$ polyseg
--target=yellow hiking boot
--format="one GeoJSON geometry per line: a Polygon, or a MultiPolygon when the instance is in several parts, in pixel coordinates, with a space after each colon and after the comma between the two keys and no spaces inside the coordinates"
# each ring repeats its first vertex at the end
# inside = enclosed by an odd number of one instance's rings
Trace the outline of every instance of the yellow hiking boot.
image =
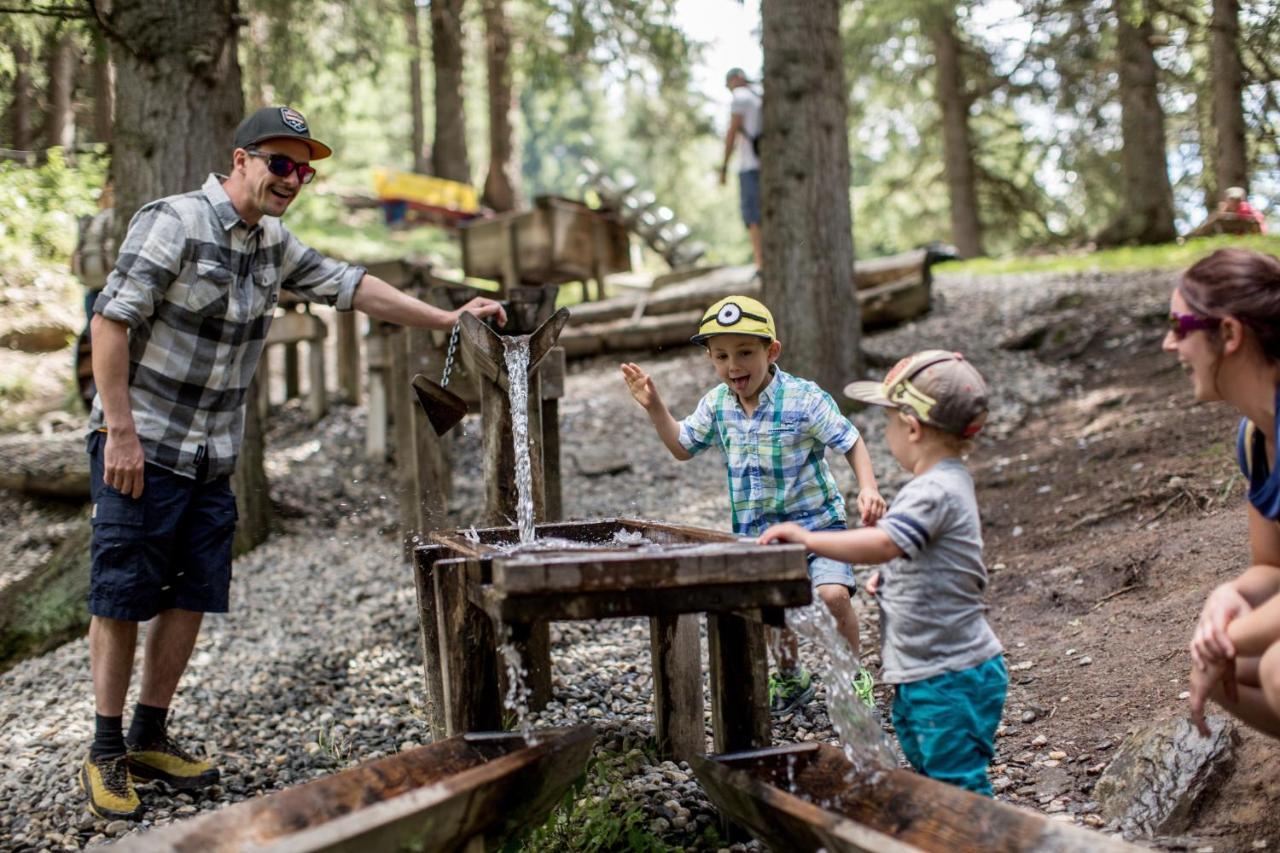
{"type": "Polygon", "coordinates": [[[137,780],[160,780],[174,788],[188,790],[200,788],[216,784],[220,777],[219,771],[207,761],[195,758],[176,744],[168,735],[164,734],[157,740],[143,747],[131,748],[128,753],[129,770],[137,780]]]}
{"type": "Polygon", "coordinates": [[[126,755],[95,760],[86,756],[78,775],[79,784],[88,797],[88,807],[91,812],[101,818],[109,820],[116,819],[139,820],[144,811],[134,787],[126,755]]]}

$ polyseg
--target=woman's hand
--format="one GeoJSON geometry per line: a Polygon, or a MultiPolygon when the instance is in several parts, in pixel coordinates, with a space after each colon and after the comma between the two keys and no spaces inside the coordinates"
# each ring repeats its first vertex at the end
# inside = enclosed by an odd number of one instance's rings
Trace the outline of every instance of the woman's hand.
{"type": "Polygon", "coordinates": [[[1197,666],[1206,667],[1235,659],[1236,650],[1227,633],[1227,627],[1231,621],[1253,609],[1232,583],[1225,583],[1216,588],[1206,601],[1190,644],[1191,655],[1197,666]]]}
{"type": "Polygon", "coordinates": [[[857,503],[861,516],[861,520],[864,526],[874,526],[877,521],[884,516],[887,508],[886,502],[875,487],[867,487],[859,490],[857,497],[857,503]]]}
{"type": "Polygon", "coordinates": [[[783,523],[770,526],[757,540],[759,544],[769,544],[775,542],[787,542],[803,544],[807,546],[807,538],[810,531],[794,523],[783,523]]]}
{"type": "Polygon", "coordinates": [[[1221,684],[1225,698],[1234,704],[1238,699],[1234,659],[1204,665],[1194,664],[1189,675],[1190,689],[1189,703],[1191,720],[1203,736],[1208,736],[1210,732],[1204,714],[1205,704],[1215,686],[1221,684]]]}

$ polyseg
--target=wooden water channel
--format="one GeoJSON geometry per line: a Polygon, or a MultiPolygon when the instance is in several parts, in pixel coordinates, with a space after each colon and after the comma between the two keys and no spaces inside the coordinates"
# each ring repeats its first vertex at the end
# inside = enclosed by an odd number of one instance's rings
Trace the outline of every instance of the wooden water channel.
{"type": "Polygon", "coordinates": [[[396,850],[481,851],[544,819],[584,770],[595,738],[589,726],[541,731],[535,746],[513,733],[464,734],[371,762],[308,783],[119,841],[111,849],[141,853],[205,853],[209,851],[392,851],[396,850]]]}
{"type": "Polygon", "coordinates": [[[813,742],[709,758],[696,756],[690,761],[699,782],[721,813],[744,826],[774,850],[840,853],[1112,853],[1134,853],[1141,849],[1112,837],[1064,823],[900,769],[857,773],[838,747],[813,742]]]}

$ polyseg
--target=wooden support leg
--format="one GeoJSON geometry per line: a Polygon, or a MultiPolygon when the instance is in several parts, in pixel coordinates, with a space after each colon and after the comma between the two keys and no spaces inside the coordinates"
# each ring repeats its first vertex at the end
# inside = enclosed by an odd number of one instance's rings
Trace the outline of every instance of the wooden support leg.
{"type": "Polygon", "coordinates": [[[311,423],[315,423],[322,419],[327,412],[327,396],[325,370],[324,338],[308,340],[308,367],[309,379],[308,412],[311,423]]]}
{"type": "Polygon", "coordinates": [[[731,613],[707,614],[708,629],[712,708],[715,752],[720,753],[767,747],[771,744],[771,722],[768,704],[767,669],[767,648],[764,623],[731,613]]]}
{"type": "Polygon", "coordinates": [[[287,343],[282,346],[285,352],[284,365],[285,397],[286,402],[300,396],[300,368],[298,343],[287,343]]]}
{"type": "Polygon", "coordinates": [[[471,731],[496,731],[501,729],[501,699],[498,688],[498,663],[493,626],[488,616],[467,599],[467,587],[471,572],[478,574],[478,565],[470,565],[464,560],[446,560],[435,563],[436,610],[439,621],[439,637],[445,694],[446,732],[450,736],[471,731]]]}
{"type": "Polygon", "coordinates": [[[561,448],[558,409],[559,403],[558,399],[543,399],[541,407],[542,434],[543,440],[543,477],[545,497],[545,521],[559,521],[563,519],[563,499],[561,477],[561,448]]]}
{"type": "Polygon", "coordinates": [[[381,334],[371,334],[367,341],[369,369],[369,402],[367,414],[366,439],[366,456],[373,461],[380,462],[385,461],[387,453],[387,442],[389,403],[386,376],[387,342],[381,334]]]}
{"type": "Polygon", "coordinates": [[[549,622],[542,621],[529,624],[511,625],[511,641],[520,656],[521,664],[525,671],[525,684],[529,691],[528,706],[530,711],[538,711],[544,709],[552,697],[549,622]]]}
{"type": "Polygon", "coordinates": [[[659,757],[680,760],[705,753],[704,711],[701,672],[701,649],[697,614],[650,616],[650,629],[653,675],[653,695],[655,730],[659,757]]]}
{"type": "Polygon", "coordinates": [[[429,546],[418,549],[415,553],[415,586],[419,616],[421,649],[424,667],[426,716],[432,739],[439,740],[447,737],[447,733],[439,626],[435,590],[434,564],[441,556],[444,550],[441,546],[429,546]]]}
{"type": "Polygon", "coordinates": [[[337,380],[341,397],[345,403],[355,406],[361,403],[359,338],[357,332],[357,314],[353,311],[343,311],[336,314],[337,336],[337,380]]]}

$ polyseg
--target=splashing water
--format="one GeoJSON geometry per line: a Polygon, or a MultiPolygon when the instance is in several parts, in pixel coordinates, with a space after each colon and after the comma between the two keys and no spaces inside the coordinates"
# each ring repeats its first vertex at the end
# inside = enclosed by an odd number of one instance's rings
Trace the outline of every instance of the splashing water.
{"type": "Polygon", "coordinates": [[[529,702],[530,690],[525,679],[526,671],[523,666],[518,648],[510,641],[510,627],[504,624],[500,628],[500,642],[498,649],[506,674],[507,687],[503,700],[503,707],[515,717],[515,728],[530,746],[534,745],[538,742],[529,716],[529,702]]]}
{"type": "Polygon", "coordinates": [[[861,664],[846,640],[838,631],[834,618],[823,604],[816,602],[803,608],[787,609],[787,626],[826,651],[831,663],[830,671],[826,675],[828,716],[840,738],[843,752],[852,765],[854,774],[859,775],[898,766],[894,749],[882,728],[875,712],[865,706],[855,693],[853,685],[861,664]]]}
{"type": "Polygon", "coordinates": [[[517,503],[517,518],[521,544],[531,544],[535,539],[532,474],[529,446],[528,423],[528,372],[530,356],[529,343],[531,337],[527,336],[503,336],[512,422],[512,434],[516,461],[517,503]]]}

